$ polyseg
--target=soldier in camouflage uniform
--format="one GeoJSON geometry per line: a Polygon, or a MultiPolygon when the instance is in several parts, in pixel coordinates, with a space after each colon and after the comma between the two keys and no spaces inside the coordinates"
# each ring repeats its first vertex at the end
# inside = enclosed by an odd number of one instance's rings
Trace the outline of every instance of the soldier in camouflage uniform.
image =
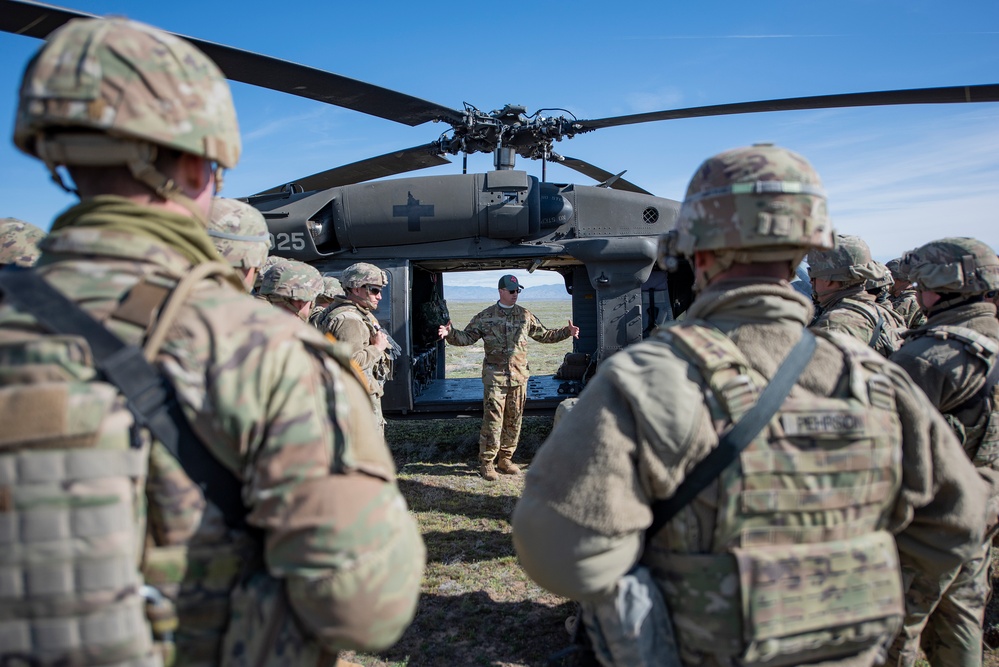
{"type": "Polygon", "coordinates": [[[425,555],[422,539],[395,483],[392,459],[367,410],[365,392],[342,353],[313,329],[248,296],[237,274],[220,260],[205,229],[220,169],[235,167],[241,149],[230,89],[217,67],[200,51],[176,36],[124,19],[73,20],[51,35],[24,74],[15,128],[16,146],[45,162],[52,173],[65,166],[81,199],[54,221],[35,274],[8,274],[22,280],[38,276],[129,345],[143,347],[179,405],[176,420],[194,433],[177,458],[135,422],[119,391],[92,368],[90,337],[52,335],[13,294],[0,296],[0,483],[4,490],[0,552],[6,584],[0,586],[0,664],[155,667],[162,661],[188,666],[241,665],[300,666],[333,665],[338,650],[381,650],[395,642],[415,613],[425,555]],[[202,452],[233,477],[237,495],[219,501],[242,511],[242,528],[188,474],[191,452],[202,452]],[[158,326],[169,310],[171,326],[158,326]],[[144,607],[155,630],[156,651],[144,607]]]}
{"type": "MultiPolygon", "coordinates": [[[[999,353],[999,323],[996,319],[996,306],[984,298],[987,291],[999,289],[999,260],[988,245],[971,238],[945,238],[924,245],[906,255],[905,268],[917,285],[918,299],[928,318],[924,325],[907,333],[903,347],[890,358],[905,370],[949,423],[982,476],[999,488],[999,397],[996,382],[999,353]]],[[[941,577],[928,577],[919,571],[908,573],[914,580],[907,596],[907,616],[903,631],[893,647],[893,663],[910,667],[916,663],[920,641],[932,666],[965,667],[982,665],[983,620],[990,587],[991,537],[984,541],[975,557],[941,577]]],[[[989,508],[995,519],[997,502],[994,496],[989,508]]]]}
{"type": "Polygon", "coordinates": [[[33,225],[15,218],[3,218],[0,222],[0,270],[11,265],[22,267],[29,267],[34,265],[40,255],[38,244],[45,236],[45,232],[33,225]]]}
{"type": "Polygon", "coordinates": [[[273,255],[269,255],[265,259],[256,274],[254,284],[251,293],[259,297],[259,293],[263,280],[263,278],[269,269],[277,263],[284,260],[285,258],[273,255]]]}
{"type": "Polygon", "coordinates": [[[318,327],[321,315],[333,302],[336,296],[344,294],[344,291],[338,279],[332,276],[323,276],[323,289],[317,297],[308,319],[309,323],[318,327]]]}
{"type": "Polygon", "coordinates": [[[334,297],[332,304],[318,317],[316,326],[322,331],[333,336],[337,341],[350,345],[353,360],[365,374],[372,406],[378,426],[384,430],[384,420],[381,407],[381,398],[384,392],[384,383],[391,375],[390,338],[382,328],[374,314],[382,298],[382,292],[388,283],[386,273],[372,264],[361,262],[348,267],[341,273],[340,282],[346,293],[334,297]]]}
{"type": "Polygon", "coordinates": [[[498,285],[499,299],[497,303],[474,316],[464,330],[453,329],[451,322],[439,327],[439,336],[452,345],[467,346],[483,339],[484,355],[482,371],[484,390],[483,418],[479,444],[479,473],[485,480],[492,481],[498,480],[498,474],[520,474],[520,469],[512,460],[519,438],[530,370],[527,360],[527,343],[528,337],[540,343],[556,343],[571,337],[579,338],[579,328],[570,321],[566,327],[550,330],[543,326],[536,316],[516,303],[522,287],[514,275],[506,275],[500,278],[498,285]]]}
{"type": "Polygon", "coordinates": [[[916,292],[904,266],[901,257],[888,261],[887,266],[894,280],[889,291],[889,299],[893,308],[902,318],[908,328],[913,329],[919,327],[926,321],[926,317],[919,306],[916,296],[916,292]]]}
{"type": "Polygon", "coordinates": [[[306,323],[316,297],[323,287],[322,277],[318,270],[305,263],[289,259],[282,259],[273,264],[265,273],[259,290],[258,295],[274,305],[295,315],[306,323]]]}
{"type": "Polygon", "coordinates": [[[885,357],[890,356],[901,344],[901,332],[905,326],[900,316],[886,304],[878,303],[876,295],[868,292],[867,281],[878,281],[885,277],[883,272],[872,258],[867,243],[857,236],[837,236],[835,248],[810,251],[808,255],[809,272],[814,294],[822,312],[811,325],[812,330],[844,332],[867,344],[885,357]]]}
{"type": "Polygon", "coordinates": [[[661,245],[663,256],[691,255],[699,292],[685,319],[616,354],[604,363],[534,457],[512,519],[514,544],[523,569],[546,590],[580,601],[582,619],[601,665],[782,666],[865,667],[880,664],[904,613],[899,561],[936,573],[954,568],[976,549],[984,529],[983,507],[961,499],[979,497],[987,491],[944,421],[901,369],[849,336],[833,332],[808,333],[812,303],[788,284],[806,251],[832,248],[833,237],[819,176],[802,156],[768,144],[731,150],[707,160],[693,175],[675,229],[661,245]],[[716,467],[696,495],[657,531],[649,531],[656,502],[672,497],[694,467],[718,449],[720,437],[751,408],[785,359],[802,342],[816,344],[811,357],[773,417],[730,464],[716,467]]]}
{"type": "Polygon", "coordinates": [[[239,200],[217,197],[213,202],[207,230],[219,255],[241,275],[248,291],[253,289],[258,271],[267,258],[272,242],[267,226],[262,214],[255,208],[239,200]]]}

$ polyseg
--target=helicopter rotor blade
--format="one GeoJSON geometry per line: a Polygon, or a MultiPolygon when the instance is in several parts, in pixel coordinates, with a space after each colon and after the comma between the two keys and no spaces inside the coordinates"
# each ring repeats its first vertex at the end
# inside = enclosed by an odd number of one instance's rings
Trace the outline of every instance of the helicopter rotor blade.
{"type": "Polygon", "coordinates": [[[651,193],[636,185],[620,177],[624,172],[620,174],[614,174],[585,161],[567,156],[563,156],[558,162],[563,165],[581,173],[603,184],[607,183],[610,188],[619,190],[651,195],[651,193]]]}
{"type": "Polygon", "coordinates": [[[385,154],[334,168],[295,180],[258,193],[252,196],[280,193],[287,185],[301,186],[302,191],[313,191],[353,184],[393,175],[451,163],[438,153],[436,143],[431,143],[385,154]]]}
{"type": "Polygon", "coordinates": [[[666,120],[792,110],[821,109],[872,106],[891,106],[895,105],[994,102],[999,101],[999,83],[976,85],[839,94],[726,104],[661,111],[572,122],[578,132],[586,132],[607,127],[666,120]]]}
{"type": "MultiPolygon", "coordinates": [[[[462,112],[396,91],[303,65],[183,35],[178,35],[196,46],[210,57],[229,79],[342,107],[412,126],[435,120],[459,122],[465,117],[462,112]]],[[[56,29],[75,18],[97,18],[96,15],[26,0],[0,0],[0,30],[43,39],[56,29]]]]}

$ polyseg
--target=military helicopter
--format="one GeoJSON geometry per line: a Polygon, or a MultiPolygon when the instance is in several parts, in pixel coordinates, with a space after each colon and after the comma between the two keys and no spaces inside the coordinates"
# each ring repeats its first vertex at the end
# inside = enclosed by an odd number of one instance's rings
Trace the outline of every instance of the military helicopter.
{"type": "MultiPolygon", "coordinates": [[[[443,343],[437,340],[434,309],[425,306],[443,302],[443,279],[447,273],[497,269],[557,272],[571,297],[572,320],[582,331],[566,364],[555,376],[533,376],[528,387],[527,412],[551,412],[562,399],[577,392],[601,360],[648,335],[651,330],[681,313],[692,300],[692,270],[682,264],[669,274],[655,266],[657,239],[674,226],[680,203],[655,195],[615,174],[580,159],[557,154],[555,143],[603,128],[668,120],[789,110],[889,105],[999,102],[999,84],[840,94],[715,105],[586,120],[508,105],[486,113],[469,104],[458,110],[344,76],[202,40],[187,38],[214,59],[229,78],[413,126],[436,121],[450,127],[430,142],[288,181],[246,197],[268,220],[276,254],[308,262],[325,274],[337,276],[348,265],[364,260],[385,269],[390,279],[377,317],[402,348],[383,400],[385,415],[426,417],[481,413],[482,387],[480,380],[447,378],[443,343]],[[423,177],[386,178],[450,162],[446,156],[493,153],[494,171],[423,177]],[[558,162],[598,182],[597,186],[548,182],[546,165],[558,162]],[[515,168],[517,156],[542,162],[541,179],[515,168]]],[[[93,15],[23,0],[0,0],[0,29],[41,39],[72,18],[93,15]]]]}

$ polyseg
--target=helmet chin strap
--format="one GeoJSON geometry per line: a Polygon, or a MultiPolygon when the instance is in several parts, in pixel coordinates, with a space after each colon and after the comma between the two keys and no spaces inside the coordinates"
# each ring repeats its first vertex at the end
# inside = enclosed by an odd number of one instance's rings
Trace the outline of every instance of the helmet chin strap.
{"type": "MultiPolygon", "coordinates": [[[[193,199],[184,194],[174,180],[157,170],[154,164],[159,148],[152,143],[118,138],[92,133],[59,133],[52,135],[41,134],[36,139],[35,146],[38,156],[47,166],[54,181],[66,191],[78,194],[66,185],[57,169],[61,165],[89,167],[112,167],[126,165],[136,181],[148,187],[161,198],[175,202],[187,210],[207,229],[208,213],[202,210],[193,199]]],[[[216,193],[221,190],[221,167],[216,169],[216,193]]]]}
{"type": "Polygon", "coordinates": [[[706,288],[717,276],[728,270],[736,263],[750,264],[765,262],[788,261],[790,275],[793,275],[797,267],[808,253],[806,249],[783,249],[752,251],[738,250],[725,250],[713,251],[715,260],[712,266],[695,272],[694,292],[699,292],[706,288]]]}

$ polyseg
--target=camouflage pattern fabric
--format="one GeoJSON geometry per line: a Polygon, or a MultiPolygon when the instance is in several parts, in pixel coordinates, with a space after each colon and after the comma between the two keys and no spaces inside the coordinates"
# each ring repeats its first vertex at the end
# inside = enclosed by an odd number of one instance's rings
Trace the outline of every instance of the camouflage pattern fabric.
{"type": "Polygon", "coordinates": [[[868,244],[860,237],[848,235],[836,235],[836,248],[809,251],[808,257],[808,277],[840,282],[845,286],[871,281],[881,286],[882,280],[886,284],[886,267],[872,259],[868,244]]]}
{"type": "Polygon", "coordinates": [[[755,254],[753,258],[738,261],[762,261],[797,258],[801,249],[833,247],[832,228],[828,215],[825,193],[819,176],[806,159],[797,153],[769,144],[759,144],[724,152],[705,161],[695,172],[688,186],[676,225],[676,253],[689,257],[697,250],[737,250],[755,254]]]}
{"type": "Polygon", "coordinates": [[[498,384],[484,386],[483,418],[480,433],[479,457],[480,463],[492,463],[497,459],[511,459],[517,448],[526,398],[526,384],[509,386],[498,384]]]}
{"type": "Polygon", "coordinates": [[[548,329],[541,324],[537,317],[518,304],[506,309],[495,303],[474,316],[463,330],[453,328],[445,339],[449,344],[461,346],[471,345],[482,339],[485,351],[482,369],[483,381],[486,386],[496,384],[513,386],[526,383],[530,373],[527,358],[527,343],[529,338],[541,343],[556,343],[568,338],[572,335],[568,326],[557,329],[548,329]]]}
{"type": "MultiPolygon", "coordinates": [[[[111,18],[99,20],[73,20],[49,36],[40,56],[33,60],[24,76],[13,139],[20,149],[37,158],[40,140],[48,128],[79,128],[100,136],[146,141],[210,159],[229,169],[235,167],[242,147],[237,120],[228,84],[215,64],[186,40],[134,21],[111,18]],[[141,72],[146,85],[133,85],[137,71],[141,72]]],[[[97,149],[108,157],[107,146],[97,149]]]]}
{"type": "MultiPolygon", "coordinates": [[[[221,665],[258,664],[308,666],[333,663],[338,649],[381,650],[398,639],[415,612],[425,553],[418,530],[395,484],[392,459],[367,410],[356,409],[368,396],[346,368],[343,353],[311,328],[227,285],[208,282],[189,297],[156,362],[175,389],[185,416],[210,452],[242,479],[248,524],[264,533],[262,544],[225,527],[220,513],[159,443],[153,445],[147,484],[149,539],[141,568],[146,579],[161,588],[180,623],[166,652],[182,665],[221,665]]],[[[141,344],[146,328],[116,315],[119,304],[140,280],[169,288],[192,267],[177,251],[148,237],[69,225],[45,239],[42,274],[59,290],[79,303],[126,341],[141,344]],[[104,263],[111,270],[94,273],[95,263],[104,263]]],[[[28,318],[0,305],[0,332],[32,327],[28,318]]],[[[166,617],[153,618],[154,625],[175,623],[166,617]]]]}
{"type": "Polygon", "coordinates": [[[233,267],[248,269],[261,267],[267,257],[272,244],[266,221],[258,210],[246,203],[235,199],[214,198],[207,230],[220,256],[233,267]]]}
{"type": "Polygon", "coordinates": [[[366,285],[383,286],[387,284],[386,273],[373,264],[361,262],[352,265],[348,267],[341,273],[340,282],[344,288],[349,289],[366,285]]]}
{"type": "MultiPolygon", "coordinates": [[[[861,589],[854,585],[837,598],[835,613],[826,599],[809,608],[811,619],[822,624],[811,642],[772,644],[789,653],[767,653],[768,639],[759,640],[755,655],[734,656],[727,638],[740,642],[794,630],[799,608],[764,618],[782,604],[767,596],[784,583],[799,581],[792,558],[781,563],[779,555],[813,541],[834,543],[851,535],[886,564],[883,573],[899,571],[887,565],[898,551],[902,564],[937,576],[956,567],[977,550],[984,529],[980,506],[952,502],[948,487],[978,497],[987,490],[943,420],[900,369],[852,339],[834,334],[835,344],[820,335],[816,352],[788,398],[807,412],[832,405],[828,399],[869,401],[879,409],[858,408],[856,420],[783,421],[765,439],[774,445],[788,434],[783,424],[811,425],[814,435],[801,431],[807,448],[824,448],[840,429],[894,423],[895,451],[890,437],[858,457],[839,458],[784,456],[753,457],[754,442],[733,465],[646,544],[645,532],[652,520],[651,501],[670,497],[693,466],[715,448],[728,422],[719,418],[717,397],[707,402],[708,388],[670,341],[670,327],[650,340],[628,347],[605,361],[535,456],[513,515],[513,540],[521,565],[534,580],[552,593],[598,604],[616,596],[618,582],[637,562],[649,569],[663,590],[684,585],[692,591],[680,597],[691,607],[729,619],[751,609],[752,624],[685,626],[683,632],[703,635],[694,652],[684,642],[673,606],[669,611],[677,628],[683,665],[717,666],[734,664],[821,664],[825,667],[865,667],[880,664],[891,635],[884,625],[846,636],[835,633],[841,618],[864,610],[849,607],[861,589]],[[782,480],[812,473],[827,465],[841,470],[822,479],[874,485],[863,493],[787,495],[782,480]],[[739,494],[759,515],[739,528],[721,524],[734,507],[729,501],[739,494]],[[728,574],[707,565],[725,551],[731,554],[728,574]],[[758,547],[778,556],[770,562],[751,554],[758,547]],[[675,569],[674,554],[686,554],[685,569],[675,569]],[[775,475],[756,485],[755,470],[775,475]],[[813,512],[802,509],[801,501],[818,508],[813,512]],[[788,521],[770,521],[775,511],[788,521]]],[[[709,322],[741,351],[749,366],[726,390],[729,404],[740,407],[738,387],[757,375],[770,379],[813,313],[807,300],[779,280],[713,282],[695,301],[686,320],[709,322]]],[[[864,565],[831,553],[832,571],[864,565]]]]}
{"type": "Polygon", "coordinates": [[[271,267],[285,259],[285,258],[274,255],[270,255],[265,258],[256,275],[254,285],[253,294],[259,295],[264,276],[271,267]]]}
{"type": "Polygon", "coordinates": [[[901,317],[891,308],[876,302],[875,297],[863,291],[863,285],[858,285],[824,296],[819,300],[823,311],[809,327],[816,331],[837,331],[848,335],[865,344],[869,345],[880,354],[887,358],[901,346],[901,333],[906,327],[901,317]],[[883,320],[881,332],[871,345],[879,320],[883,320]]]}
{"type": "Polygon", "coordinates": [[[951,237],[928,243],[906,254],[903,259],[910,279],[919,285],[921,289],[942,293],[979,294],[999,289],[999,258],[987,244],[972,238],[962,237],[951,237]]]}
{"type": "Polygon", "coordinates": [[[527,342],[529,338],[541,343],[556,343],[572,336],[570,327],[549,330],[529,311],[518,305],[506,309],[497,303],[475,315],[463,331],[453,327],[445,339],[451,345],[468,346],[482,339],[484,346],[482,373],[484,388],[484,412],[479,444],[480,463],[491,463],[498,452],[501,459],[510,459],[517,448],[526,393],[526,386],[530,373],[527,357],[527,342]]]}
{"type": "MultiPolygon", "coordinates": [[[[257,293],[273,304],[295,314],[299,313],[299,303],[312,302],[323,288],[322,277],[318,270],[307,264],[294,260],[282,259],[273,263],[263,276],[260,287],[257,293]]],[[[305,313],[299,317],[306,322],[309,313],[305,313]]]]}
{"type": "Polygon", "coordinates": [[[45,236],[45,232],[33,225],[15,218],[3,218],[0,222],[0,268],[10,265],[22,267],[29,267],[34,265],[40,255],[38,244],[45,236]]]}
{"type": "Polygon", "coordinates": [[[344,290],[337,278],[330,276],[323,276],[323,289],[317,297],[315,305],[309,315],[308,322],[319,329],[319,322],[322,314],[333,301],[335,297],[344,294],[344,290]]]}
{"type": "MultiPolygon", "coordinates": [[[[981,474],[992,483],[992,492],[985,502],[994,521],[999,503],[999,421],[996,414],[999,394],[995,389],[975,406],[967,402],[978,394],[992,365],[999,362],[999,324],[994,303],[981,302],[932,310],[924,325],[908,333],[906,343],[890,358],[908,372],[913,381],[944,416],[962,444],[968,457],[978,466],[981,474]]],[[[932,665],[981,665],[984,614],[990,586],[988,566],[991,561],[991,539],[986,539],[976,557],[940,577],[928,577],[916,569],[906,573],[912,582],[907,598],[907,614],[902,633],[892,647],[891,658],[908,667],[915,665],[921,643],[932,665]]]]}
{"type": "Polygon", "coordinates": [[[381,408],[381,398],[384,393],[384,383],[389,378],[390,366],[387,351],[380,350],[372,343],[372,339],[380,328],[378,321],[371,311],[356,304],[343,294],[334,297],[333,303],[318,316],[316,325],[319,330],[332,336],[339,342],[349,347],[351,358],[363,372],[367,381],[372,407],[379,425],[384,429],[384,419],[381,408]]]}
{"type": "Polygon", "coordinates": [[[901,317],[905,324],[910,330],[918,327],[925,323],[926,317],[920,307],[917,299],[916,290],[912,289],[905,289],[897,295],[890,295],[889,300],[893,309],[901,317]]]}

